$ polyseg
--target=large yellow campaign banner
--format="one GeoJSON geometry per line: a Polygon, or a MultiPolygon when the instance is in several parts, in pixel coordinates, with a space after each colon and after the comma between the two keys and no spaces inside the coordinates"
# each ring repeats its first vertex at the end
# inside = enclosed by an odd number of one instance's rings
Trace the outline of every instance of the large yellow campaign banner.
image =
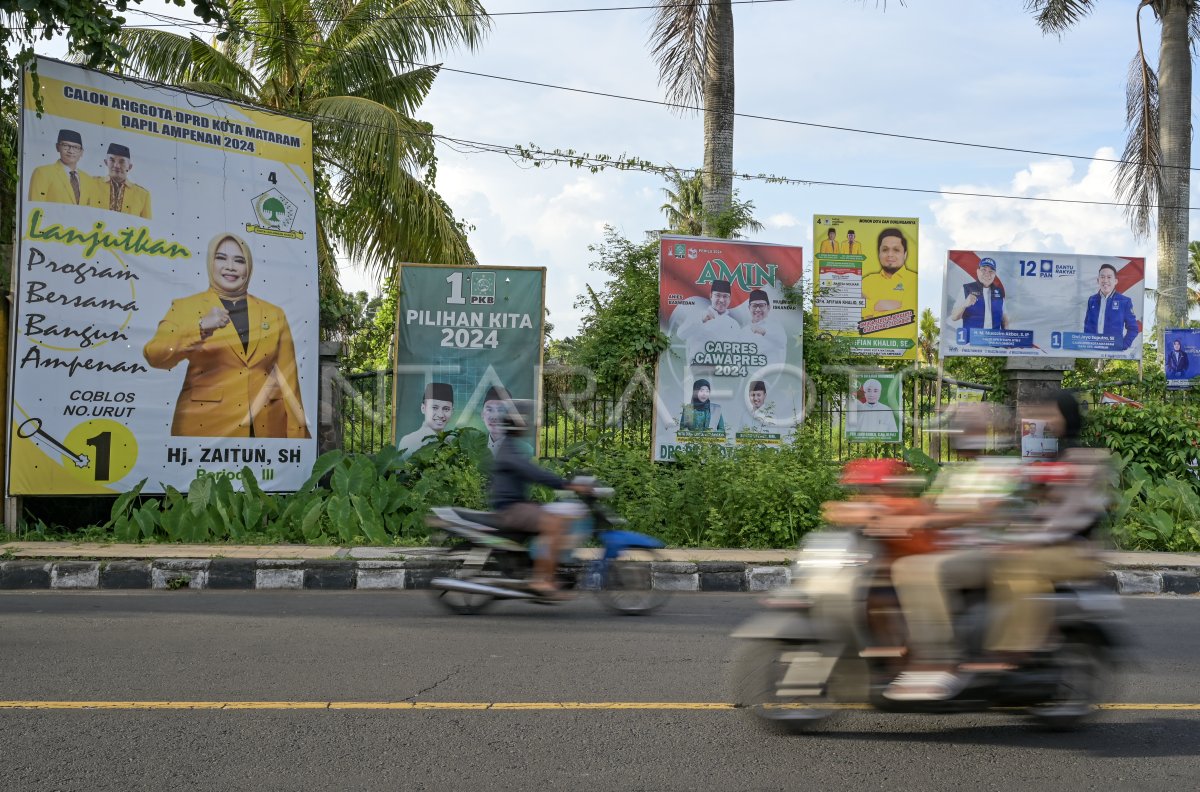
{"type": "Polygon", "coordinates": [[[816,290],[814,305],[819,331],[849,340],[851,353],[907,360],[915,360],[918,325],[918,219],[848,215],[815,215],[813,225],[816,290]]]}
{"type": "Polygon", "coordinates": [[[25,76],[21,122],[19,244],[14,265],[8,428],[8,492],[15,495],[77,494],[125,491],[144,480],[147,493],[186,487],[198,476],[238,477],[247,467],[265,489],[292,490],[306,479],[315,458],[318,330],[311,124],[206,96],[41,59],[37,63],[44,109],[38,113],[30,75],[25,76]]]}

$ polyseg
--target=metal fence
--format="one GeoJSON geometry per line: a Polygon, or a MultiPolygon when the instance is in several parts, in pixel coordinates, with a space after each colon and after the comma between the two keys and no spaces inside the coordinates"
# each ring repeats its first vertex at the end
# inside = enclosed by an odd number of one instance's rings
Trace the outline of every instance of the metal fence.
{"type": "MultiPolygon", "coordinates": [[[[576,382],[579,388],[549,372],[543,380],[543,398],[539,445],[542,458],[563,458],[582,443],[608,444],[613,443],[650,449],[653,439],[653,397],[646,386],[596,391],[576,382]]],[[[830,449],[832,462],[862,456],[897,456],[906,448],[919,448],[939,462],[950,458],[935,424],[939,409],[972,392],[973,398],[992,398],[990,387],[944,378],[940,392],[933,371],[912,372],[904,381],[903,443],[851,442],[846,437],[847,396],[815,397],[806,421],[815,425],[830,449]]],[[[342,382],[344,446],[347,451],[374,453],[391,441],[392,373],[382,371],[347,375],[342,382]]]]}

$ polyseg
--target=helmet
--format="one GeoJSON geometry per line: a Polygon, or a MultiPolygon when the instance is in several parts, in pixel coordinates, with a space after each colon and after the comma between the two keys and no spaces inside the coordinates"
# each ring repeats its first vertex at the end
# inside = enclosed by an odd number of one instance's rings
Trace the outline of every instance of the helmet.
{"type": "Polygon", "coordinates": [[[524,434],[531,430],[536,423],[535,401],[528,399],[510,399],[505,401],[506,413],[500,421],[506,434],[519,435],[524,434]]]}
{"type": "Polygon", "coordinates": [[[903,479],[907,476],[908,470],[904,463],[896,459],[884,459],[862,458],[852,460],[845,465],[840,481],[843,486],[852,487],[870,487],[891,484],[903,479]]]}
{"type": "Polygon", "coordinates": [[[1000,404],[988,402],[962,402],[952,406],[947,413],[945,429],[950,435],[950,444],[955,450],[967,451],[1002,450],[1013,446],[1013,423],[1011,410],[1000,404]]]}

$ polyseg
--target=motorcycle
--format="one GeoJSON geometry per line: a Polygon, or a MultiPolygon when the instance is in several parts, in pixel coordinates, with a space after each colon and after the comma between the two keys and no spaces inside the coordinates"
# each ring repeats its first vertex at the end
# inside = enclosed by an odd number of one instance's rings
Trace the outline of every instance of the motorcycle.
{"type": "MultiPolygon", "coordinates": [[[[666,602],[669,593],[653,587],[652,563],[661,559],[662,541],[625,528],[626,522],[603,502],[614,494],[612,489],[600,486],[590,477],[576,477],[571,483],[585,484],[588,491],[575,496],[582,509],[572,522],[558,567],[557,580],[562,589],[592,589],[608,609],[627,615],[649,614],[666,602]],[[600,544],[599,558],[582,559],[581,548],[593,538],[600,544]],[[576,574],[582,560],[582,573],[576,574]]],[[[516,600],[544,604],[551,601],[530,589],[534,559],[540,551],[537,535],[504,528],[495,513],[451,507],[434,507],[426,522],[439,533],[448,554],[463,554],[462,564],[453,577],[435,577],[430,584],[439,602],[457,614],[477,614],[498,600],[516,600]]]]}
{"type": "MultiPolygon", "coordinates": [[[[1017,668],[993,669],[968,673],[966,687],[946,700],[894,701],[883,696],[884,689],[906,666],[901,613],[886,571],[881,544],[856,531],[828,530],[812,534],[803,545],[793,567],[793,583],[765,600],[766,609],[739,626],[732,635],[740,642],[732,667],[735,702],[761,723],[786,732],[798,732],[822,722],[841,708],[866,706],[889,712],[940,714],[983,711],[995,708],[1024,708],[1035,721],[1056,731],[1079,727],[1094,711],[1121,653],[1119,597],[1093,584],[1059,586],[1054,594],[1054,637],[1047,648],[1017,668]]],[[[985,591],[963,592],[965,607],[954,625],[970,669],[982,657],[987,620],[985,591]]]]}

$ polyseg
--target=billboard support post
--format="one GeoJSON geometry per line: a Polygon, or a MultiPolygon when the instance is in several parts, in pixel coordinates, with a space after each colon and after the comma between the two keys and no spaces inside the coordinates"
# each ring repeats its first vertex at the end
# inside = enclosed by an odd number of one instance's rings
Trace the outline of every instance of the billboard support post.
{"type": "Polygon", "coordinates": [[[7,532],[14,535],[17,531],[21,512],[21,497],[4,497],[4,525],[7,532]]]}

